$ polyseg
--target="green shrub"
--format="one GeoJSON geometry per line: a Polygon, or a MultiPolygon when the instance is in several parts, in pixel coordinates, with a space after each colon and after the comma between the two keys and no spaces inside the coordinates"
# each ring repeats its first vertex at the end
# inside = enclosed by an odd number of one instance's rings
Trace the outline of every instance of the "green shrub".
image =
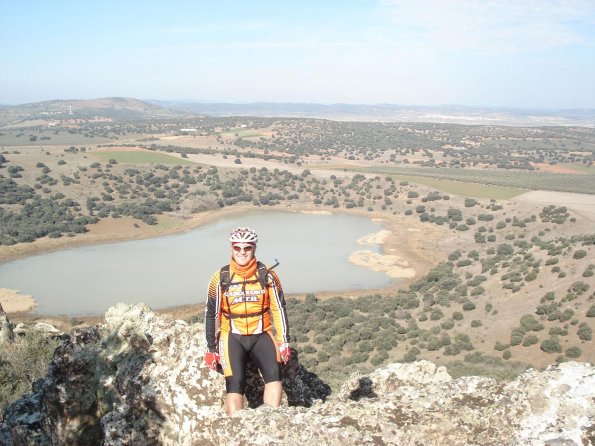
{"type": "Polygon", "coordinates": [[[377,366],[381,365],[381,364],[389,358],[388,354],[385,352],[379,352],[372,357],[370,361],[372,365],[377,366]]]}
{"type": "Polygon", "coordinates": [[[521,327],[514,329],[511,334],[511,340],[510,344],[513,346],[521,344],[522,341],[523,343],[523,339],[525,334],[525,329],[521,327]]]}
{"type": "Polygon", "coordinates": [[[484,324],[479,320],[472,320],[471,323],[471,327],[475,328],[480,327],[484,324]]]}
{"type": "Polygon", "coordinates": [[[535,319],[532,315],[528,314],[521,317],[521,326],[527,331],[538,331],[543,330],[544,326],[535,319]]]}
{"type": "Polygon", "coordinates": [[[470,311],[475,309],[477,307],[471,302],[465,302],[463,305],[463,309],[466,311],[470,311]]]}
{"type": "Polygon", "coordinates": [[[478,286],[470,292],[471,296],[477,296],[482,294],[485,293],[485,288],[481,286],[478,286]]]}
{"type": "Polygon", "coordinates": [[[470,340],[469,336],[465,334],[461,333],[457,333],[454,337],[454,342],[452,347],[459,350],[460,351],[467,350],[465,351],[470,351],[474,349],[474,347],[470,340]]]}
{"type": "Polygon", "coordinates": [[[573,255],[573,259],[581,259],[585,257],[586,257],[587,253],[585,250],[576,250],[573,255]]]}
{"type": "Polygon", "coordinates": [[[571,358],[577,358],[581,356],[582,354],[582,352],[580,348],[575,346],[576,347],[571,347],[566,350],[565,355],[566,357],[571,358]]]}
{"type": "Polygon", "coordinates": [[[509,350],[505,350],[502,355],[503,359],[507,360],[511,358],[512,354],[511,356],[511,351],[509,350]]]}
{"type": "Polygon", "coordinates": [[[562,348],[557,338],[553,338],[542,341],[540,348],[543,351],[547,353],[560,353],[562,352],[562,348]]]}
{"type": "Polygon", "coordinates": [[[507,344],[503,344],[498,341],[495,344],[494,349],[498,351],[503,351],[509,348],[510,346],[507,344]]]}
{"type": "Polygon", "coordinates": [[[590,341],[592,338],[592,330],[590,326],[588,324],[583,322],[579,325],[578,330],[578,335],[581,340],[590,341]]]}
{"type": "Polygon", "coordinates": [[[443,330],[449,330],[453,328],[454,326],[454,321],[452,320],[449,320],[442,322],[440,325],[443,330]]]}
{"type": "Polygon", "coordinates": [[[548,334],[551,336],[566,336],[568,335],[568,331],[565,329],[558,327],[553,327],[549,329],[548,334]]]}
{"type": "Polygon", "coordinates": [[[352,363],[356,364],[365,362],[368,360],[369,354],[366,352],[356,352],[352,354],[351,359],[352,363]]]}
{"type": "Polygon", "coordinates": [[[449,254],[448,259],[449,260],[454,262],[460,258],[462,254],[460,250],[457,250],[449,254]]]}
{"type": "Polygon", "coordinates": [[[550,292],[552,291],[548,292],[547,292],[542,299],[542,301],[549,300],[551,301],[555,299],[555,295],[554,292],[550,292]]]}
{"type": "Polygon", "coordinates": [[[587,283],[580,281],[576,281],[569,287],[568,291],[576,293],[578,295],[580,295],[586,292],[590,287],[587,283]]]}
{"type": "Polygon", "coordinates": [[[439,350],[442,346],[442,343],[438,338],[434,337],[430,339],[426,347],[428,351],[435,351],[439,350]]]}
{"type": "Polygon", "coordinates": [[[538,340],[538,337],[534,335],[528,335],[523,341],[522,345],[525,347],[526,347],[537,344],[538,340]]]}
{"type": "Polygon", "coordinates": [[[507,256],[505,255],[510,255],[514,253],[514,248],[509,244],[504,243],[497,246],[497,254],[500,255],[507,256]]]}
{"type": "Polygon", "coordinates": [[[487,277],[486,277],[482,275],[477,275],[467,284],[470,286],[477,286],[481,284],[483,282],[487,280],[487,277]]]}
{"type": "Polygon", "coordinates": [[[587,310],[586,316],[592,318],[590,317],[595,317],[595,304],[592,304],[588,311],[587,310]]]}
{"type": "Polygon", "coordinates": [[[433,308],[430,315],[430,319],[434,321],[437,320],[441,319],[444,315],[440,309],[438,308],[433,308]]]}

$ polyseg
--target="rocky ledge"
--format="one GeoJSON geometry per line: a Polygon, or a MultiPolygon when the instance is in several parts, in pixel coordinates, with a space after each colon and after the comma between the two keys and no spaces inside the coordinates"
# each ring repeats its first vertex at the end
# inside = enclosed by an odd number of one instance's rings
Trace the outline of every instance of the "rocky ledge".
{"type": "Polygon", "coordinates": [[[355,374],[332,396],[329,387],[295,360],[284,368],[284,396],[282,408],[274,409],[262,405],[262,384],[255,370],[250,368],[248,394],[249,408],[230,418],[224,415],[224,378],[203,366],[204,344],[204,326],[158,316],[145,305],[129,306],[121,304],[108,310],[105,324],[75,332],[56,350],[46,378],[35,383],[32,392],[6,409],[0,429],[0,445],[281,445],[512,445],[595,445],[595,368],[588,364],[571,362],[552,366],[544,371],[528,371],[514,381],[501,383],[489,378],[475,377],[451,378],[444,368],[426,361],[405,364],[395,363],[366,375],[355,374]]]}

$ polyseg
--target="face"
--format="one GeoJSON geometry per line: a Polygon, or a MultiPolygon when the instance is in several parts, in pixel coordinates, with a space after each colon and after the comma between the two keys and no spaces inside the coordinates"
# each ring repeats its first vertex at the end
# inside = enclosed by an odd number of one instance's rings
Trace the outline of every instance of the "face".
{"type": "Polygon", "coordinates": [[[232,256],[236,263],[241,266],[245,266],[254,258],[255,254],[256,247],[254,244],[246,243],[237,243],[232,245],[232,256]]]}

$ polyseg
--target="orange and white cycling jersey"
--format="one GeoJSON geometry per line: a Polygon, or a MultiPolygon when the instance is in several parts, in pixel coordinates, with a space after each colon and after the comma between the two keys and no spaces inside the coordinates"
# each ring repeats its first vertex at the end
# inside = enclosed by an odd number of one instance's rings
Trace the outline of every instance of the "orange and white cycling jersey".
{"type": "Polygon", "coordinates": [[[258,279],[258,271],[250,277],[243,278],[232,273],[231,279],[227,290],[223,290],[221,284],[221,272],[217,271],[213,275],[209,283],[205,323],[206,338],[209,351],[217,351],[217,344],[218,332],[245,335],[251,335],[271,331],[274,323],[277,344],[287,343],[289,334],[283,290],[277,274],[273,271],[268,271],[266,278],[266,288],[262,286],[258,279]]]}

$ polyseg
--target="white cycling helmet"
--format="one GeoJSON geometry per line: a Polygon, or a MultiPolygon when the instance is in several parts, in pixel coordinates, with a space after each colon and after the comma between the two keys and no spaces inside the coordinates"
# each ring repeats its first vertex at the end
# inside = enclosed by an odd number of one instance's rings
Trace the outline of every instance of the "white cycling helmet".
{"type": "Polygon", "coordinates": [[[247,227],[239,227],[235,229],[230,233],[229,241],[233,244],[234,243],[248,243],[257,244],[258,240],[258,237],[255,231],[247,227]]]}

